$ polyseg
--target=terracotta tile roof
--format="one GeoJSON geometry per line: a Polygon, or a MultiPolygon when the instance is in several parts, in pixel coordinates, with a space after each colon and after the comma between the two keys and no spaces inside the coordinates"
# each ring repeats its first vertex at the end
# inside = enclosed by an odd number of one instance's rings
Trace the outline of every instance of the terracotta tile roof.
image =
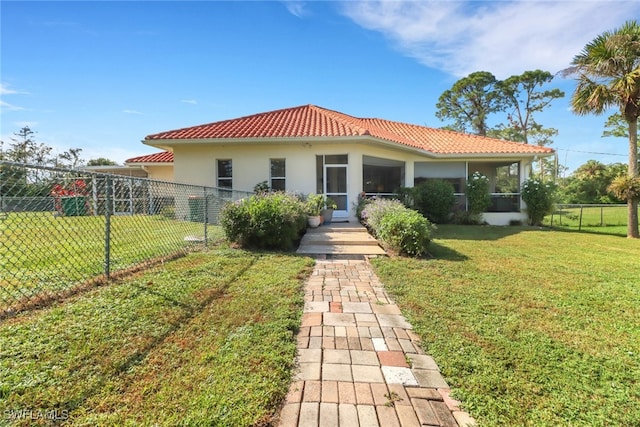
{"type": "Polygon", "coordinates": [[[353,137],[369,137],[442,155],[469,154],[550,154],[555,151],[548,148],[439,129],[374,118],[358,118],[335,111],[312,105],[296,107],[278,110],[227,120],[148,135],[144,140],[150,142],[207,139],[227,139],[250,140],[263,138],[282,139],[296,139],[326,137],[330,138],[353,137]]]}
{"type": "Polygon", "coordinates": [[[164,151],[162,152],[156,153],[148,155],[139,156],[125,160],[125,164],[136,163],[173,163],[174,159],[173,152],[164,151]]]}

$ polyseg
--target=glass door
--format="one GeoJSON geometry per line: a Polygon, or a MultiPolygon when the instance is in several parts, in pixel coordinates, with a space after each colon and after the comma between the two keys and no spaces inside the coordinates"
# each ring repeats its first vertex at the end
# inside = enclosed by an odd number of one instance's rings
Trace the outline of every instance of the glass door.
{"type": "Polygon", "coordinates": [[[347,178],[348,174],[347,155],[325,155],[324,174],[324,186],[323,191],[327,197],[333,200],[338,207],[334,212],[334,217],[345,218],[348,216],[348,185],[347,178]]]}

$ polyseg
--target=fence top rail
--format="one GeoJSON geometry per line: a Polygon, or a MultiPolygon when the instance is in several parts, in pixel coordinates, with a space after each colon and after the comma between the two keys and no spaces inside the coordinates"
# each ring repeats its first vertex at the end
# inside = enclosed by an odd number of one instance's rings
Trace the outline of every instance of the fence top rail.
{"type": "Polygon", "coordinates": [[[134,177],[123,175],[113,174],[102,172],[91,171],[79,168],[73,169],[53,167],[52,166],[28,164],[17,162],[12,162],[4,160],[0,160],[0,165],[3,165],[22,168],[37,169],[61,173],[71,173],[83,176],[106,177],[110,177],[114,179],[127,179],[131,180],[152,182],[156,184],[164,184],[183,187],[188,187],[195,189],[209,191],[219,191],[242,194],[256,194],[252,191],[248,191],[232,189],[220,187],[215,187],[199,185],[140,177],[134,177]]]}
{"type": "Polygon", "coordinates": [[[557,208],[580,208],[587,207],[585,208],[596,207],[625,207],[628,205],[624,204],[555,204],[556,209],[557,208]]]}

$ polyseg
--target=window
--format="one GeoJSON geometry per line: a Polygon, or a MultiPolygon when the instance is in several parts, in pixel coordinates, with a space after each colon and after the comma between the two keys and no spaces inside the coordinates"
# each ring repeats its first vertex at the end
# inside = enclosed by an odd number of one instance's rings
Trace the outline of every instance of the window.
{"type": "Polygon", "coordinates": [[[405,163],[401,161],[379,158],[368,156],[363,156],[363,191],[369,194],[373,193],[380,194],[390,194],[395,193],[398,189],[404,185],[405,175],[405,163]]]}
{"type": "Polygon", "coordinates": [[[217,160],[217,187],[232,189],[232,159],[227,159],[225,160],[217,160]]]}
{"type": "Polygon", "coordinates": [[[270,159],[270,186],[272,190],[277,191],[285,191],[286,187],[286,163],[285,159],[270,159]]]}

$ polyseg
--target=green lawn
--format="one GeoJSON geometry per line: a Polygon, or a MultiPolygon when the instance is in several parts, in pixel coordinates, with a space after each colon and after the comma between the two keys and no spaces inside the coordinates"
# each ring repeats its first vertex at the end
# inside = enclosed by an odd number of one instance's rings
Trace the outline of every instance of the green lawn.
{"type": "MultiPolygon", "coordinates": [[[[3,273],[0,279],[0,309],[6,308],[20,299],[72,288],[85,281],[104,274],[105,260],[105,218],[100,216],[58,217],[48,213],[13,213],[0,220],[0,269],[3,273]]],[[[178,221],[159,216],[136,215],[132,216],[115,216],[111,218],[110,255],[110,269],[112,273],[126,269],[152,259],[185,252],[193,243],[184,240],[189,236],[204,236],[204,224],[185,221],[178,221]]],[[[209,226],[208,237],[212,240],[220,239],[223,233],[220,227],[209,226]]]]}
{"type": "Polygon", "coordinates": [[[0,421],[19,425],[30,425],[32,421],[19,414],[56,414],[74,425],[194,425],[247,426],[269,422],[286,392],[290,382],[296,346],[293,332],[298,328],[302,309],[302,284],[312,265],[312,259],[284,254],[255,253],[218,247],[210,251],[195,253],[115,283],[97,288],[45,309],[23,313],[0,323],[0,421]]]}
{"type": "Polygon", "coordinates": [[[378,258],[373,261],[378,274],[423,339],[425,350],[434,356],[455,394],[482,426],[638,426],[640,420],[640,241],[615,236],[509,227],[439,226],[432,247],[434,259],[378,258]]]}

